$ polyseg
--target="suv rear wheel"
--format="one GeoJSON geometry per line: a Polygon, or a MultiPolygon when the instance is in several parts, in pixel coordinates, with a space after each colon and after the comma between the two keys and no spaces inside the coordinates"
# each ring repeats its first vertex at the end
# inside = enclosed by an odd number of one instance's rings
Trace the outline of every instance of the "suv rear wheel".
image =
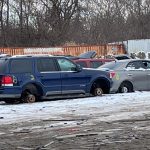
{"type": "Polygon", "coordinates": [[[29,103],[33,103],[37,101],[38,101],[38,90],[37,89],[34,85],[30,84],[32,85],[27,85],[22,93],[22,97],[21,98],[22,102],[29,103]]]}

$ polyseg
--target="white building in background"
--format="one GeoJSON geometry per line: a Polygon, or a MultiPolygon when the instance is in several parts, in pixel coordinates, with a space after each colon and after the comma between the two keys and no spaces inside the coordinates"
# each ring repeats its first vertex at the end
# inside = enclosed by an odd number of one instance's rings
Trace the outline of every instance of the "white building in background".
{"type": "Polygon", "coordinates": [[[131,40],[125,41],[123,42],[127,51],[127,52],[130,56],[132,52],[133,53],[137,55],[141,54],[139,55],[141,55],[145,54],[145,58],[150,59],[150,39],[140,39],[138,40],[131,40]]]}
{"type": "Polygon", "coordinates": [[[150,59],[150,39],[138,39],[136,40],[129,40],[120,42],[110,43],[113,44],[124,44],[125,48],[125,49],[129,55],[134,54],[137,56],[141,55],[140,56],[142,57],[143,55],[143,58],[148,59],[150,59]],[[145,58],[144,56],[145,54],[145,58]]]}

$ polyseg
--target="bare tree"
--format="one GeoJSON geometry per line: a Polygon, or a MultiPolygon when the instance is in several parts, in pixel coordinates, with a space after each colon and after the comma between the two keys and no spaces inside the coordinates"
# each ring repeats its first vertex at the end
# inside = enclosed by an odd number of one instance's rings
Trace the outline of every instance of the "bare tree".
{"type": "Polygon", "coordinates": [[[1,44],[7,46],[6,41],[5,31],[4,20],[3,16],[4,6],[5,1],[4,0],[0,0],[0,21],[1,29],[0,27],[1,39],[1,44]]]}
{"type": "Polygon", "coordinates": [[[41,0],[42,2],[46,7],[47,8],[46,13],[45,20],[49,27],[50,28],[51,40],[53,40],[52,43],[54,45],[64,43],[68,38],[67,31],[68,33],[70,23],[72,18],[73,18],[78,6],[78,0],[41,0]]]}
{"type": "Polygon", "coordinates": [[[107,43],[117,41],[121,41],[131,39],[150,38],[150,0],[84,0],[12,0],[14,1],[6,0],[0,0],[0,46],[49,46],[62,45],[68,42],[72,42],[78,44],[96,44],[107,43]]]}

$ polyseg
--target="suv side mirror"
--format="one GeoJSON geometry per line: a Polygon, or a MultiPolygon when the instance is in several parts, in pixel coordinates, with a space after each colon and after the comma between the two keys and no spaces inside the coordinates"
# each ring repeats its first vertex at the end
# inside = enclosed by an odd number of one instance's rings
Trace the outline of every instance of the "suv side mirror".
{"type": "Polygon", "coordinates": [[[82,71],[82,67],[78,64],[77,63],[76,70],[77,72],[81,72],[82,71]]]}

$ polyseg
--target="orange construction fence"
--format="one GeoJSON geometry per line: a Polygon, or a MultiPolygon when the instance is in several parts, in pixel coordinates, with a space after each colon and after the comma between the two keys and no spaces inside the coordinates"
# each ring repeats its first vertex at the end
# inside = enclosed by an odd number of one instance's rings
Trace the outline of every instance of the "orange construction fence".
{"type": "Polygon", "coordinates": [[[12,55],[24,55],[24,48],[0,48],[0,53],[12,55]]]}
{"type": "Polygon", "coordinates": [[[70,46],[64,47],[64,54],[66,55],[70,55],[77,56],[81,54],[81,53],[85,53],[85,52],[93,50],[97,52],[97,56],[103,56],[115,54],[116,55],[121,54],[125,54],[126,52],[123,45],[121,44],[117,45],[119,44],[110,44],[108,45],[89,46],[70,46]]]}
{"type": "Polygon", "coordinates": [[[62,55],[70,55],[77,56],[81,54],[81,53],[85,53],[85,52],[93,50],[97,52],[97,56],[103,56],[115,54],[125,54],[126,52],[123,45],[121,44],[107,44],[109,45],[104,45],[88,46],[90,45],[84,46],[68,46],[60,47],[40,48],[22,48],[5,48],[1,47],[0,49],[0,53],[3,53],[11,55],[16,55],[33,54],[43,54],[62,55]]]}

